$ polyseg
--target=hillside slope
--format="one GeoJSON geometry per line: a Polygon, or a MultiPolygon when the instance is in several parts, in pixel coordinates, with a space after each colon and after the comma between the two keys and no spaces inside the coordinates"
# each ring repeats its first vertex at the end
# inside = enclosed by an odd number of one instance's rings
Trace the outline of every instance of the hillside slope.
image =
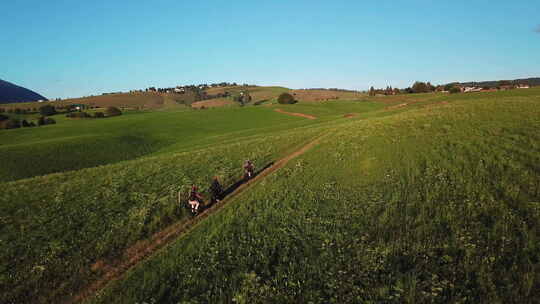
{"type": "Polygon", "coordinates": [[[0,79],[0,104],[6,103],[21,102],[26,102],[42,100],[47,100],[46,98],[39,94],[23,87],[18,86],[14,84],[0,79]]]}
{"type": "Polygon", "coordinates": [[[150,300],[156,303],[535,303],[539,297],[540,267],[540,191],[539,164],[540,150],[538,97],[532,89],[528,98],[507,94],[450,96],[446,103],[379,118],[352,121],[342,127],[329,129],[331,135],[323,139],[320,144],[237,197],[218,213],[201,223],[189,233],[128,273],[125,278],[110,285],[89,303],[135,303],[150,300]]]}

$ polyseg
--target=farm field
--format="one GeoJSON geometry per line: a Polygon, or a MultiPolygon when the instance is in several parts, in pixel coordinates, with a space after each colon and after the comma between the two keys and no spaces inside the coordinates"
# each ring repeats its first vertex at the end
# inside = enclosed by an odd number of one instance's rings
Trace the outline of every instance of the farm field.
{"type": "Polygon", "coordinates": [[[241,173],[241,162],[248,157],[261,167],[285,156],[324,134],[319,143],[271,175],[266,176],[157,254],[130,270],[126,276],[87,300],[91,303],[204,303],[226,302],[251,303],[311,302],[315,303],[402,302],[414,303],[531,302],[539,296],[540,269],[540,89],[518,91],[454,95],[432,94],[362,98],[357,101],[334,101],[201,110],[129,111],[122,116],[100,120],[71,120],[58,116],[58,125],[0,132],[0,164],[7,169],[0,172],[0,234],[3,245],[0,268],[1,302],[32,303],[63,302],[106,273],[108,264],[122,259],[127,248],[174,223],[190,220],[188,212],[177,203],[177,193],[185,191],[193,183],[201,185],[205,194],[212,175],[219,175],[225,187],[234,183],[241,173]],[[275,109],[315,116],[313,120],[277,113],[275,109]]]}
{"type": "Polygon", "coordinates": [[[539,297],[540,267],[540,131],[540,97],[537,90],[521,96],[508,94],[489,96],[478,95],[462,100],[453,96],[450,103],[368,120],[356,120],[345,123],[317,146],[239,197],[165,250],[129,272],[125,279],[114,283],[89,303],[189,303],[212,302],[265,303],[301,302],[328,303],[388,302],[393,303],[478,303],[509,302],[530,303],[539,297]]]}
{"type": "Polygon", "coordinates": [[[291,93],[296,97],[294,98],[300,101],[311,102],[317,102],[333,100],[356,100],[366,96],[364,93],[348,91],[338,90],[307,89],[309,90],[292,90],[291,93]]]}

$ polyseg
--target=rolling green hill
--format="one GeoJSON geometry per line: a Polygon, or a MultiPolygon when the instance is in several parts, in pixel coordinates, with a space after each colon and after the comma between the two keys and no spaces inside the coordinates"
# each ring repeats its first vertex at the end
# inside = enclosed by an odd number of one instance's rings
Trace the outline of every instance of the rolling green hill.
{"type": "Polygon", "coordinates": [[[385,117],[354,121],[323,131],[331,134],[317,147],[236,199],[221,212],[203,223],[172,246],[140,265],[97,297],[92,303],[123,303],[139,301],[171,302],[306,303],[382,303],[453,303],[534,302],[540,295],[537,287],[540,279],[540,106],[540,89],[521,96],[502,94],[439,98],[445,102],[385,117]]]}
{"type": "Polygon", "coordinates": [[[356,101],[301,102],[297,104],[223,108],[205,110],[127,111],[123,116],[99,120],[70,120],[59,116],[57,125],[0,132],[1,177],[0,208],[0,235],[4,246],[0,254],[0,302],[43,303],[67,301],[104,277],[107,271],[160,231],[174,223],[189,223],[189,213],[176,200],[195,182],[207,196],[211,177],[218,174],[226,187],[238,181],[243,160],[252,159],[259,168],[279,160],[318,138],[317,144],[271,174],[260,179],[169,245],[87,300],[91,303],[207,303],[226,302],[251,303],[363,303],[534,302],[539,296],[540,275],[540,89],[501,92],[461,94],[417,94],[382,97],[362,96],[356,101]],[[278,112],[274,110],[315,116],[313,120],[278,112]]]}

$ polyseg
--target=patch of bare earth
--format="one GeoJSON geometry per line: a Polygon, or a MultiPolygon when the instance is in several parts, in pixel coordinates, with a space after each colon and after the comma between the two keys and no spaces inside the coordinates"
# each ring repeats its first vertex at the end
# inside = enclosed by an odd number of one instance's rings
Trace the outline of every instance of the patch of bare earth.
{"type": "Polygon", "coordinates": [[[134,93],[124,93],[95,96],[64,100],[67,102],[85,104],[98,107],[104,107],[113,106],[121,108],[158,108],[162,107],[164,102],[163,98],[160,94],[151,92],[138,92],[134,93]]]}
{"type": "Polygon", "coordinates": [[[229,105],[233,105],[236,103],[226,98],[217,98],[215,99],[211,99],[192,103],[191,106],[193,108],[201,108],[203,107],[208,108],[217,107],[221,107],[229,105]]]}
{"type": "Polygon", "coordinates": [[[301,117],[309,119],[317,119],[317,117],[311,115],[300,113],[289,112],[279,109],[275,109],[275,111],[281,113],[293,116],[301,117]]]}
{"type": "Polygon", "coordinates": [[[408,105],[408,103],[403,103],[399,104],[391,106],[385,108],[385,110],[389,110],[398,109],[404,107],[408,105]]]}
{"type": "Polygon", "coordinates": [[[265,169],[252,179],[237,188],[221,202],[202,212],[194,218],[188,221],[184,221],[174,224],[155,234],[147,240],[140,241],[124,251],[123,258],[116,261],[99,261],[92,265],[92,270],[97,271],[101,271],[104,273],[101,278],[84,288],[77,294],[64,303],[79,303],[90,298],[109,284],[120,279],[131,269],[150,257],[158,251],[164,248],[182,235],[189,232],[199,223],[208,217],[217,212],[237,196],[259,181],[273,172],[285,166],[291,160],[303,154],[316,145],[326,135],[322,135],[304,146],[298,150],[281,159],[265,169]]]}
{"type": "Polygon", "coordinates": [[[366,96],[365,94],[358,92],[339,91],[325,90],[313,90],[295,90],[291,91],[296,100],[310,102],[316,102],[336,100],[350,100],[359,99],[366,96]]]}
{"type": "Polygon", "coordinates": [[[355,113],[348,113],[346,114],[342,117],[347,118],[352,118],[358,115],[355,113]]]}

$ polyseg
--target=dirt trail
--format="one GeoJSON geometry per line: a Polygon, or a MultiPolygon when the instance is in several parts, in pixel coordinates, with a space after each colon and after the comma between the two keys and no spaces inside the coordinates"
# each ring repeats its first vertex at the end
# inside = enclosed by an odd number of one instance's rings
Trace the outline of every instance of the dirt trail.
{"type": "Polygon", "coordinates": [[[150,239],[138,242],[126,250],[122,260],[107,266],[100,260],[92,267],[96,269],[103,269],[105,272],[103,276],[66,301],[64,303],[80,303],[90,298],[109,284],[122,278],[123,275],[131,269],[171,243],[180,236],[188,232],[204,219],[217,212],[238,195],[249,188],[252,185],[270,174],[286,165],[289,161],[301,155],[319,143],[319,142],[326,134],[318,137],[298,150],[279,160],[260,172],[252,179],[240,185],[221,202],[202,212],[199,215],[188,221],[183,221],[172,225],[153,235],[150,239]]]}
{"type": "Polygon", "coordinates": [[[408,105],[408,103],[402,103],[400,104],[394,105],[386,107],[385,110],[390,110],[398,108],[404,107],[408,105]]]}
{"type": "Polygon", "coordinates": [[[290,115],[294,116],[301,117],[309,119],[317,119],[317,117],[311,115],[300,113],[289,112],[279,109],[275,109],[275,111],[281,113],[290,115]]]}

